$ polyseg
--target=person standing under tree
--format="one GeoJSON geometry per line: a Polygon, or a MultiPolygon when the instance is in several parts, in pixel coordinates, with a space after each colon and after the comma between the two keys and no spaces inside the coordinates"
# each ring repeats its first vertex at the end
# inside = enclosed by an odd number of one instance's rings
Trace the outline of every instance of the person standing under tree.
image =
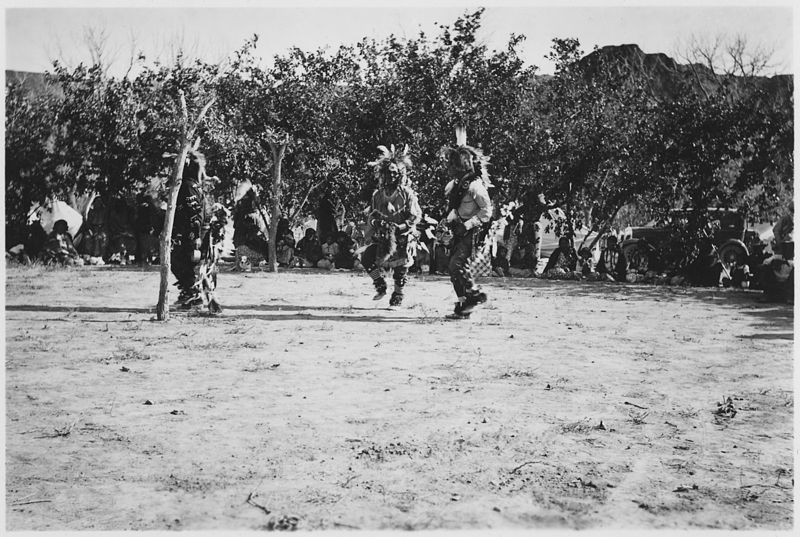
{"type": "Polygon", "coordinates": [[[486,294],[475,288],[474,279],[469,265],[478,231],[482,225],[488,222],[492,214],[492,206],[487,188],[491,185],[488,174],[488,159],[480,150],[466,145],[466,128],[456,127],[457,147],[447,149],[445,153],[449,175],[453,179],[445,186],[445,193],[448,199],[448,213],[446,219],[453,235],[449,268],[450,277],[458,300],[453,313],[446,317],[450,319],[463,319],[468,318],[476,306],[488,300],[486,294]]]}
{"type": "Polygon", "coordinates": [[[375,161],[371,163],[379,186],[372,196],[371,211],[368,219],[365,237],[369,245],[362,254],[361,263],[373,282],[376,292],[373,300],[379,300],[387,294],[387,284],[382,274],[385,267],[393,270],[394,290],[390,298],[389,306],[398,306],[402,304],[408,269],[413,263],[417,245],[418,235],[416,227],[421,220],[422,214],[416,194],[410,185],[407,174],[412,165],[408,152],[408,145],[401,154],[392,144],[391,149],[379,145],[382,155],[375,161]]]}

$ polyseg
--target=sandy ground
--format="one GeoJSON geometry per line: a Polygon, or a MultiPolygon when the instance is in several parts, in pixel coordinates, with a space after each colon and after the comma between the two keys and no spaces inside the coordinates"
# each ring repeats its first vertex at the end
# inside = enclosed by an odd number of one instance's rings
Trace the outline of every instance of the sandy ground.
{"type": "Polygon", "coordinates": [[[353,273],[286,272],[220,275],[221,317],[178,312],[167,324],[153,320],[159,273],[133,269],[85,268],[59,271],[9,267],[6,282],[6,523],[9,530],[318,529],[657,528],[790,529],[793,510],[793,307],[762,303],[755,292],[498,278],[483,282],[491,301],[468,322],[443,321],[453,299],[449,281],[440,277],[412,278],[405,308],[395,311],[375,307],[367,278],[353,273]],[[735,412],[715,413],[728,397],[735,412]]]}

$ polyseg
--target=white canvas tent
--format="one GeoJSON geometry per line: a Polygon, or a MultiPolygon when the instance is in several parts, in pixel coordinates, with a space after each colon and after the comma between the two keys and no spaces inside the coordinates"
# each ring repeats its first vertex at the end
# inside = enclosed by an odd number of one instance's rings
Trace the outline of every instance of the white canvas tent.
{"type": "Polygon", "coordinates": [[[49,234],[53,229],[54,223],[59,220],[66,220],[69,232],[74,238],[83,223],[83,216],[65,202],[56,200],[48,207],[42,207],[40,215],[40,222],[45,231],[49,234]]]}

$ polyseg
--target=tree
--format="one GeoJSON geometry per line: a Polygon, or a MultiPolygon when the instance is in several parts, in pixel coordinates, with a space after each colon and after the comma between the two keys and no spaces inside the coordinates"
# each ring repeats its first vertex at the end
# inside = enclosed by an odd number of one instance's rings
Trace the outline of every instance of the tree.
{"type": "MultiPolygon", "coordinates": [[[[169,320],[169,305],[168,296],[171,261],[171,240],[176,204],[185,162],[197,129],[214,101],[213,97],[207,100],[196,116],[190,119],[184,91],[178,90],[181,110],[180,137],[178,143],[179,151],[176,157],[171,178],[169,184],[169,195],[164,224],[160,238],[160,279],[159,294],[157,306],[157,320],[164,321],[169,320]]],[[[195,145],[195,150],[199,145],[199,139],[195,145]]]]}
{"type": "Polygon", "coordinates": [[[675,204],[690,207],[700,213],[710,206],[723,206],[739,209],[754,216],[767,216],[781,204],[780,195],[792,191],[793,159],[792,155],[793,129],[791,91],[786,91],[788,103],[767,95],[765,87],[755,79],[741,79],[727,78],[711,91],[700,94],[687,87],[679,99],[662,106],[657,129],[660,138],[653,147],[658,174],[664,179],[658,201],[663,203],[667,197],[675,204]]]}
{"type": "Polygon", "coordinates": [[[272,207],[271,218],[272,224],[269,229],[269,263],[271,272],[277,272],[278,267],[276,246],[277,244],[277,224],[281,215],[282,183],[281,168],[285,153],[289,143],[289,139],[288,135],[279,136],[271,131],[267,133],[267,139],[272,152],[273,160],[272,199],[272,207]]]}
{"type": "Polygon", "coordinates": [[[543,211],[539,195],[559,205],[568,217],[559,233],[570,234],[583,225],[602,231],[621,214],[664,215],[669,208],[718,204],[757,209],[763,215],[773,214],[792,191],[793,139],[791,80],[777,77],[765,83],[757,74],[766,67],[767,52],[750,53],[741,38],[727,47],[728,67],[717,67],[718,54],[706,51],[706,59],[687,68],[662,57],[658,64],[676,72],[666,96],[637,57],[609,57],[596,51],[585,57],[576,39],[554,39],[551,55],[557,66],[554,77],[538,76],[536,66],[525,66],[517,52],[525,36],[511,35],[504,50],[489,50],[480,38],[483,10],[468,12],[429,36],[422,31],[410,38],[363,39],[354,45],[308,51],[293,48],[276,57],[268,69],[256,55],[257,35],[245,42],[226,65],[205,64],[178,52],[169,62],[146,65],[142,56],[135,76],[109,77],[102,33],[86,34],[95,45],[95,65],[69,68],[57,62],[48,79],[60,88],[58,96],[33,97],[7,87],[7,206],[16,221],[23,221],[31,201],[90,192],[129,196],[153,180],[175,174],[175,164],[160,157],[165,150],[180,154],[185,128],[178,90],[185,94],[188,117],[196,118],[213,93],[217,100],[197,128],[211,174],[221,177],[214,194],[228,196],[241,178],[266,187],[266,199],[279,214],[295,222],[329,194],[351,214],[363,209],[376,185],[367,168],[379,144],[409,144],[415,166],[410,175],[424,210],[433,216],[443,215],[445,174],[439,155],[442,147],[451,144],[455,124],[467,125],[469,141],[490,156],[495,202],[522,200],[525,219],[536,222],[543,211]],[[274,133],[286,134],[292,141],[282,152],[280,185],[275,183],[274,133]]]}
{"type": "Polygon", "coordinates": [[[48,145],[51,141],[54,116],[53,95],[49,93],[31,93],[18,82],[12,82],[6,86],[5,110],[6,114],[5,129],[5,177],[6,181],[5,196],[6,239],[7,245],[15,245],[25,239],[25,229],[32,203],[43,203],[51,196],[52,188],[49,179],[48,145]]]}
{"type": "Polygon", "coordinates": [[[274,165],[269,141],[271,132],[280,132],[289,136],[293,142],[285,151],[284,176],[279,203],[281,215],[294,221],[326,182],[342,193],[349,191],[344,185],[351,177],[343,171],[350,165],[346,142],[346,126],[342,121],[349,102],[345,95],[349,89],[348,81],[355,69],[348,49],[344,46],[331,55],[322,50],[311,53],[292,48],[286,55],[276,57],[274,67],[266,71],[259,63],[254,53],[258,39],[256,35],[236,52],[231,71],[221,78],[218,88],[220,103],[213,121],[212,143],[223,138],[234,140],[233,151],[228,153],[228,164],[238,177],[265,186],[272,180],[267,168],[274,165]]]}
{"type": "Polygon", "coordinates": [[[121,195],[132,191],[138,178],[132,175],[131,163],[135,161],[137,131],[136,116],[137,104],[132,93],[133,85],[126,79],[106,78],[100,65],[89,67],[80,65],[72,71],[56,63],[52,78],[64,94],[57,103],[54,134],[50,157],[57,189],[66,192],[68,196],[93,191],[103,195],[111,193],[121,195]]]}
{"type": "Polygon", "coordinates": [[[392,36],[382,41],[364,40],[358,44],[359,65],[363,65],[356,90],[358,101],[349,122],[353,126],[352,149],[358,156],[355,160],[361,163],[371,161],[378,144],[409,144],[414,164],[410,177],[416,184],[423,210],[443,216],[445,202],[442,190],[447,179],[439,156],[441,148],[454,142],[452,135],[455,124],[467,126],[469,143],[483,149],[491,158],[492,177],[498,184],[518,181],[519,166],[525,145],[517,121],[519,110],[531,92],[527,84],[535,72],[536,67],[525,67],[516,50],[525,37],[512,35],[504,51],[491,51],[478,39],[483,9],[458,17],[452,26],[440,25],[438,35],[430,37],[421,32],[415,38],[402,40],[392,36]]]}
{"type": "Polygon", "coordinates": [[[628,69],[619,69],[603,56],[596,54],[584,57],[577,39],[554,39],[550,58],[556,65],[556,72],[553,78],[539,85],[528,108],[523,109],[523,121],[529,125],[528,144],[533,149],[526,154],[527,181],[517,194],[523,201],[523,215],[528,220],[536,223],[543,214],[544,206],[534,201],[540,194],[561,207],[567,218],[562,222],[555,222],[556,233],[573,236],[577,228],[589,226],[592,231],[607,229],[622,207],[648,193],[650,156],[643,142],[651,136],[655,105],[645,86],[634,78],[628,69]]]}

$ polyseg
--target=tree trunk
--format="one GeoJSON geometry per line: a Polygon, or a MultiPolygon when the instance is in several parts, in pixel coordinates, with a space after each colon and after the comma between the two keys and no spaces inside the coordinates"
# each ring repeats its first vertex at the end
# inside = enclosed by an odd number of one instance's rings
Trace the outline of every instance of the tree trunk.
{"type": "MultiPolygon", "coordinates": [[[[619,205],[615,210],[611,216],[598,223],[594,226],[590,232],[594,231],[598,231],[597,235],[593,239],[589,246],[589,249],[592,250],[600,239],[603,234],[603,230],[614,220],[621,209],[624,205],[619,205]]],[[[584,242],[589,235],[584,238],[584,242]]]]}
{"type": "Polygon", "coordinates": [[[163,229],[160,235],[160,283],[157,310],[157,320],[164,321],[169,320],[169,283],[171,268],[171,239],[178,194],[182,181],[182,177],[185,160],[189,150],[189,141],[184,138],[181,145],[181,151],[177,157],[170,183],[170,190],[163,229]]]}
{"type": "Polygon", "coordinates": [[[567,228],[565,236],[572,241],[575,235],[574,220],[573,222],[572,211],[573,200],[572,191],[573,185],[570,181],[568,190],[569,194],[566,205],[567,207],[566,216],[567,224],[567,228]]]}
{"type": "Polygon", "coordinates": [[[269,231],[269,243],[268,247],[269,269],[272,272],[278,272],[277,251],[277,229],[280,218],[281,196],[281,166],[285,151],[288,141],[277,142],[270,140],[269,144],[272,150],[273,160],[272,202],[271,221],[269,231]]]}

